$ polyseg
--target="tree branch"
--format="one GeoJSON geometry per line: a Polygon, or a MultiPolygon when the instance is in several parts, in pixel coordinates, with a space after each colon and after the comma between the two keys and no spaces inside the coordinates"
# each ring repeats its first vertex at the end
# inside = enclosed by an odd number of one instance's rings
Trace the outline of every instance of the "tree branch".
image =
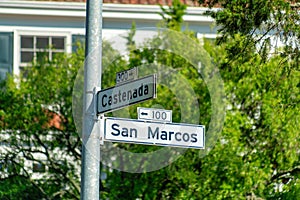
{"type": "Polygon", "coordinates": [[[277,173],[271,177],[271,182],[275,181],[273,180],[281,179],[285,177],[287,175],[296,176],[294,175],[300,174],[300,166],[298,166],[294,167],[295,168],[289,170],[283,171],[277,173]]]}

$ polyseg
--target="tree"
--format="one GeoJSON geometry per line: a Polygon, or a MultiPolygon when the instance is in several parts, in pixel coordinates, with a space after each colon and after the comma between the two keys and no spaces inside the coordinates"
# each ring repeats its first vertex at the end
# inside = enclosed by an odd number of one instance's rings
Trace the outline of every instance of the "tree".
{"type": "MultiPolygon", "coordinates": [[[[139,46],[133,42],[135,29],[128,35],[128,57],[117,54],[109,45],[102,62],[107,66],[103,74],[103,88],[113,86],[116,72],[136,66],[143,66],[142,75],[161,70],[166,66],[172,66],[166,74],[159,74],[162,81],[158,88],[158,98],[111,113],[106,116],[130,117],[136,118],[136,106],[153,107],[160,105],[167,109],[173,109],[173,121],[206,125],[207,128],[214,128],[210,123],[213,101],[211,92],[222,94],[217,87],[208,85],[206,81],[215,76],[217,71],[211,63],[218,68],[224,82],[226,98],[226,120],[219,139],[203,150],[189,149],[175,161],[160,170],[144,173],[129,173],[102,166],[101,170],[107,174],[107,178],[101,181],[101,197],[112,199],[275,199],[296,199],[299,195],[299,162],[300,76],[295,44],[299,43],[299,38],[293,38],[294,43],[283,43],[282,47],[276,49],[272,42],[275,27],[269,30],[267,27],[272,24],[282,28],[278,34],[287,40],[298,34],[298,29],[287,16],[295,16],[296,12],[288,3],[278,0],[272,1],[274,6],[270,6],[271,1],[205,1],[212,3],[218,3],[225,8],[213,14],[218,25],[223,25],[221,32],[221,43],[215,44],[206,40],[202,48],[197,38],[192,37],[193,45],[178,33],[163,30],[159,35],[139,46]],[[186,78],[194,91],[199,105],[186,108],[188,115],[182,120],[182,105],[178,100],[183,99],[184,104],[190,105],[187,89],[180,80],[166,76],[175,72],[186,78]],[[179,48],[185,51],[177,54],[162,47],[179,48]],[[195,68],[193,62],[201,58],[201,68],[195,68]],[[202,117],[196,118],[194,114],[200,108],[202,117]],[[169,87],[180,88],[175,93],[169,87]],[[278,10],[285,10],[280,17],[278,10]],[[249,5],[255,11],[249,12],[249,5]],[[284,20],[279,23],[274,23],[280,19],[284,20]],[[184,98],[175,98],[179,95],[184,98]]],[[[29,72],[26,81],[20,81],[19,86],[9,79],[1,90],[0,119],[3,141],[10,145],[6,152],[1,152],[1,158],[6,165],[0,169],[8,175],[1,178],[1,198],[11,199],[32,192],[39,198],[79,198],[79,177],[77,167],[80,160],[80,139],[75,129],[74,121],[71,114],[71,98],[73,81],[78,68],[83,65],[83,52],[78,55],[43,63],[37,62],[29,72]],[[23,161],[23,157],[36,162],[45,164],[47,172],[43,179],[33,180],[23,161]],[[61,121],[57,127],[48,121],[58,116],[61,121]],[[35,160],[36,152],[45,156],[45,160],[35,160]],[[46,140],[51,130],[51,140],[46,140]]],[[[116,143],[112,145],[131,152],[145,153],[163,149],[163,147],[116,143]]],[[[185,6],[172,6],[167,14],[178,13],[177,17],[171,17],[169,27],[179,28],[174,21],[182,16],[183,10],[173,12],[172,9],[183,8],[185,6]]],[[[160,159],[143,162],[131,163],[133,168],[154,163],[159,164],[160,159]]],[[[217,140],[213,131],[206,135],[207,141],[217,140]]],[[[126,170],[121,161],[115,165],[122,169],[126,170]]],[[[221,116],[223,110],[221,103],[217,110],[221,116]]],[[[182,151],[175,149],[171,149],[170,153],[182,151]]],[[[122,155],[123,159],[131,158],[122,155]]],[[[105,152],[108,157],[110,152],[105,152]]]]}
{"type": "MultiPolygon", "coordinates": [[[[200,51],[196,51],[195,46],[199,46],[199,41],[194,37],[188,41],[185,37],[178,33],[170,31],[163,31],[158,36],[148,41],[143,45],[137,46],[132,42],[127,42],[134,45],[129,48],[130,53],[128,67],[139,66],[143,73],[157,72],[159,76],[158,95],[157,99],[129,107],[130,117],[137,118],[136,109],[137,106],[148,107],[154,107],[161,104],[165,109],[173,109],[173,121],[208,125],[210,120],[211,106],[210,95],[203,79],[202,80],[198,68],[194,66],[194,61],[198,67],[199,54],[203,69],[205,73],[205,68],[210,69],[208,55],[203,52],[203,48],[199,47],[200,51]],[[194,91],[199,105],[193,105],[189,100],[188,88],[182,84],[179,77],[171,76],[175,72],[186,78],[194,91]],[[180,52],[163,50],[165,46],[181,50],[180,52]],[[201,119],[197,118],[193,113],[199,109],[201,107],[201,119]],[[183,108],[179,101],[184,101],[186,112],[180,112],[183,108]],[[164,70],[167,66],[171,66],[167,74],[164,70]],[[178,88],[176,91],[170,89],[178,88]]],[[[157,171],[145,173],[133,173],[123,172],[129,169],[124,167],[124,171],[113,170],[106,168],[107,180],[104,180],[102,197],[112,199],[165,199],[188,198],[188,195],[184,194],[183,190],[187,190],[191,192],[188,188],[189,179],[192,178],[192,170],[200,166],[199,150],[188,150],[186,154],[188,156],[184,160],[180,159],[174,163],[157,171]],[[183,175],[178,173],[179,170],[184,171],[183,175]]],[[[161,147],[117,143],[113,145],[131,152],[144,153],[161,150],[161,147]]],[[[130,163],[132,168],[150,165],[156,162],[160,164],[160,160],[151,159],[141,162],[134,160],[137,163],[130,163]]],[[[170,17],[169,23],[172,28],[177,18],[170,17]]],[[[128,157],[120,155],[122,161],[128,159],[128,157]]],[[[119,117],[123,115],[122,110],[117,113],[119,117]]],[[[135,32],[134,28],[129,35],[133,36],[135,32]]],[[[183,11],[171,12],[167,13],[183,13],[183,11]]],[[[178,30],[178,24],[173,29],[178,30]]],[[[209,75],[204,73],[203,75],[208,77],[209,75]]],[[[123,166],[121,160],[119,165],[123,166]]],[[[184,9],[184,6],[177,7],[184,9]]],[[[161,157],[166,156],[161,153],[161,157]]],[[[189,31],[187,35],[191,35],[189,31]]],[[[183,151],[177,150],[179,153],[183,151]]],[[[108,75],[103,76],[108,78],[108,75]]]]}
{"type": "MultiPolygon", "coordinates": [[[[299,29],[295,21],[298,21],[298,14],[294,6],[285,1],[204,1],[213,4],[217,3],[224,8],[211,15],[216,19],[217,25],[221,26],[220,35],[217,46],[209,41],[205,41],[205,48],[211,55],[214,63],[218,66],[224,82],[226,95],[227,117],[220,139],[209,154],[201,159],[197,150],[189,150],[175,162],[161,170],[145,174],[130,174],[122,172],[115,172],[108,175],[109,191],[112,199],[123,198],[162,199],[166,198],[177,199],[296,199],[299,195],[299,125],[300,98],[299,94],[300,82],[297,48],[299,41],[299,29]],[[281,46],[276,45],[274,38],[281,41],[281,46]]],[[[181,59],[152,52],[146,51],[136,51],[135,57],[137,61],[141,60],[150,62],[154,60],[167,61],[166,57],[173,59],[181,59]],[[160,55],[164,59],[159,59],[160,55]]],[[[179,66],[186,70],[191,67],[182,63],[177,63],[173,66],[179,66]]],[[[206,107],[204,115],[210,113],[206,107]]],[[[190,80],[195,82],[195,77],[191,76],[190,80]]],[[[202,101],[208,101],[205,97],[202,101]]]]}
{"type": "MultiPolygon", "coordinates": [[[[81,142],[80,131],[76,129],[74,119],[72,113],[72,99],[74,82],[79,70],[84,64],[84,50],[80,44],[76,52],[70,55],[62,54],[55,57],[50,61],[47,56],[43,54],[37,60],[33,61],[31,66],[27,68],[26,72],[19,77],[9,76],[1,85],[0,94],[0,123],[1,131],[0,136],[1,140],[0,157],[1,163],[0,167],[1,173],[0,179],[1,183],[0,194],[0,199],[20,199],[24,198],[45,199],[80,199],[80,193],[81,142]]],[[[104,42],[103,48],[109,58],[113,56],[114,52],[108,44],[104,42]]]]}
{"type": "Polygon", "coordinates": [[[238,0],[234,1],[226,0],[198,0],[199,3],[212,7],[216,6],[222,8],[216,11],[210,11],[206,13],[216,20],[216,25],[220,27],[219,31],[220,35],[219,42],[224,42],[229,38],[234,38],[236,42],[235,46],[227,47],[231,60],[239,56],[244,58],[246,60],[250,58],[247,55],[247,49],[256,48],[262,58],[266,59],[270,53],[275,54],[280,54],[286,60],[289,56],[295,61],[299,62],[299,27],[296,22],[300,21],[298,10],[299,12],[299,3],[296,1],[276,0],[272,1],[264,0],[238,0]],[[241,37],[235,38],[235,36],[237,34],[241,35],[241,37]]]}
{"type": "MultiPolygon", "coordinates": [[[[217,46],[207,41],[204,46],[213,58],[213,62],[219,67],[225,86],[227,114],[224,128],[218,142],[207,156],[201,158],[201,150],[189,150],[175,162],[164,168],[150,173],[136,174],[115,171],[111,173],[107,169],[108,177],[104,186],[107,190],[106,196],[113,199],[125,198],[160,199],[168,198],[173,199],[251,199],[294,198],[298,195],[299,170],[299,136],[298,131],[299,117],[299,71],[292,67],[290,73],[286,74],[286,68],[292,66],[293,62],[282,62],[282,56],[272,56],[266,61],[254,50],[248,50],[250,60],[246,61],[241,57],[228,63],[230,54],[225,48],[237,44],[234,39],[229,39],[227,43],[217,46]]],[[[203,123],[208,127],[210,113],[209,94],[202,82],[195,78],[200,75],[181,57],[160,51],[145,50],[135,52],[134,63],[138,65],[138,61],[149,62],[155,61],[169,66],[180,67],[179,71],[187,76],[197,91],[197,95],[201,94],[202,98],[198,96],[200,107],[204,108],[201,113],[205,118],[198,123],[203,123]]],[[[140,146],[117,144],[118,146],[134,152],[144,152],[152,148],[140,146]]],[[[167,108],[174,106],[174,101],[159,102],[167,108]]],[[[163,98],[167,99],[170,94],[162,89],[158,93],[166,94],[163,98]]],[[[180,116],[179,108],[173,107],[175,116],[180,116]]],[[[158,101],[144,103],[143,106],[150,107],[158,101]]],[[[135,116],[135,110],[134,106],[131,115],[135,116]]],[[[164,39],[161,44],[168,41],[164,39]]],[[[174,121],[179,119],[174,117],[174,121]]]]}
{"type": "MultiPolygon", "coordinates": [[[[20,176],[19,182],[21,183],[20,188],[24,183],[35,191],[34,194],[39,194],[39,198],[78,198],[80,189],[79,178],[80,156],[80,139],[75,129],[72,117],[71,105],[72,93],[72,82],[76,75],[78,67],[83,64],[83,54],[79,53],[70,57],[65,55],[59,56],[50,61],[45,57],[34,62],[27,72],[25,77],[21,77],[18,82],[14,81],[14,77],[9,77],[6,82],[5,87],[2,88],[1,102],[1,137],[4,144],[1,154],[1,160],[7,164],[10,163],[12,168],[17,170],[9,170],[3,173],[2,182],[10,181],[20,176]]],[[[9,196],[4,195],[0,198],[17,198],[12,187],[6,192],[9,196]]],[[[31,196],[29,188],[18,192],[21,197],[28,195],[31,196]]],[[[1,169],[5,171],[5,166],[1,169]]]]}
{"type": "MultiPolygon", "coordinates": [[[[299,20],[298,3],[278,0],[279,1],[198,1],[202,3],[206,2],[211,6],[219,5],[223,8],[215,12],[209,12],[219,26],[220,38],[217,42],[222,46],[222,54],[214,50],[210,51],[221,69],[222,76],[227,88],[230,111],[226,114],[234,121],[236,114],[245,119],[234,125],[239,132],[236,138],[240,144],[238,149],[243,149],[242,159],[236,167],[240,169],[246,165],[250,170],[252,165],[257,165],[255,170],[260,171],[259,176],[266,176],[251,183],[258,183],[249,192],[248,196],[259,196],[263,198],[275,198],[292,199],[299,195],[299,134],[297,134],[299,125],[299,64],[299,28],[296,24],[299,20]]],[[[225,130],[223,134],[231,133],[225,130]]],[[[229,167],[225,167],[227,172],[229,167]]],[[[246,172],[242,172],[243,177],[246,172]]],[[[231,187],[226,186],[231,191],[231,187]]]]}
{"type": "Polygon", "coordinates": [[[183,17],[185,13],[185,11],[187,7],[184,3],[183,5],[179,0],[174,0],[171,5],[167,8],[166,8],[161,5],[160,6],[162,13],[159,13],[162,17],[165,24],[165,27],[178,31],[182,30],[181,29],[181,25],[183,21],[183,17]]]}

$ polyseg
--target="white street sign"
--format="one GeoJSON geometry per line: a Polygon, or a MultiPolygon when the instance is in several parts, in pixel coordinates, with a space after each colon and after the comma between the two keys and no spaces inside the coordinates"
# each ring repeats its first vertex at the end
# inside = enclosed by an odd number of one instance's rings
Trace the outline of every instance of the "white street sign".
{"type": "Polygon", "coordinates": [[[170,123],[148,122],[137,120],[118,118],[105,118],[104,129],[104,137],[106,141],[119,142],[153,145],[178,147],[191,148],[204,149],[205,145],[205,128],[203,125],[185,124],[170,123]]]}
{"type": "Polygon", "coordinates": [[[114,87],[102,90],[97,93],[97,114],[103,113],[125,107],[130,105],[136,103],[149,99],[155,98],[156,94],[156,74],[141,78],[134,81],[118,85],[114,87]]]}
{"type": "Polygon", "coordinates": [[[134,68],[120,72],[119,71],[116,75],[116,84],[119,84],[124,83],[130,81],[136,80],[138,77],[138,69],[139,68],[135,67],[134,68]]]}
{"type": "Polygon", "coordinates": [[[172,121],[172,110],[157,109],[151,108],[145,108],[139,107],[137,108],[138,112],[138,119],[141,120],[147,120],[154,121],[167,122],[171,123],[172,121]]]}

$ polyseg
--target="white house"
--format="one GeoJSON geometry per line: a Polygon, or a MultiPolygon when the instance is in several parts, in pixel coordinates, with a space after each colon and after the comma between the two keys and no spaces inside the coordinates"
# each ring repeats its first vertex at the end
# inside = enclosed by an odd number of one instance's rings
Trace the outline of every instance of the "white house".
{"type": "MultiPolygon", "coordinates": [[[[74,2],[77,0],[72,0],[67,2],[62,0],[54,1],[26,1],[2,0],[0,3],[0,79],[4,79],[7,73],[12,73],[18,75],[26,66],[30,62],[35,58],[39,52],[47,50],[50,59],[56,53],[65,52],[69,53],[73,51],[72,44],[77,40],[84,40],[85,28],[86,2],[74,2]]],[[[156,27],[158,22],[161,21],[161,17],[158,13],[162,11],[158,5],[151,5],[108,3],[104,3],[103,8],[103,38],[112,37],[130,29],[134,21],[137,28],[152,27],[156,27]]],[[[188,7],[186,15],[184,17],[184,24],[183,28],[187,27],[202,36],[209,37],[215,37],[216,29],[212,29],[213,19],[203,14],[208,8],[194,7],[188,7]]]]}

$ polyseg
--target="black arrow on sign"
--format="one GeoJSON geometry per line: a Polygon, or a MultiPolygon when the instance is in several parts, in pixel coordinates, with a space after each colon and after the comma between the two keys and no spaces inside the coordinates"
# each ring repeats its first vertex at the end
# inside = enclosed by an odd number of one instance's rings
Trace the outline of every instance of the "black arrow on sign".
{"type": "Polygon", "coordinates": [[[148,115],[148,113],[142,112],[141,115],[148,115]]]}

